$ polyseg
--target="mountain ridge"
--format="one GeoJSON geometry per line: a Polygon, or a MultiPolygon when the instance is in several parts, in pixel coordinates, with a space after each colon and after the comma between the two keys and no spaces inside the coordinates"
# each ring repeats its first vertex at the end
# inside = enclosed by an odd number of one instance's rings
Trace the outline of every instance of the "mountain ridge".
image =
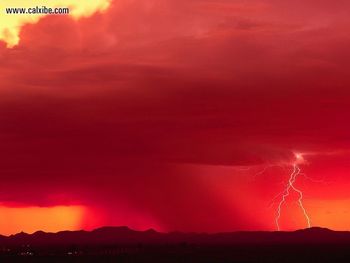
{"type": "Polygon", "coordinates": [[[18,246],[25,244],[34,246],[47,245],[53,245],[84,244],[88,245],[115,244],[165,244],[187,243],[196,244],[209,244],[213,245],[220,244],[287,244],[291,243],[295,244],[310,243],[343,243],[350,244],[350,232],[346,231],[335,231],[327,228],[315,227],[293,231],[245,231],[212,233],[199,233],[171,232],[165,233],[150,229],[143,231],[137,231],[125,226],[107,226],[88,231],[84,230],[51,232],[37,231],[31,234],[22,232],[8,236],[0,236],[0,245],[7,246],[5,245],[18,246]]]}
{"type": "Polygon", "coordinates": [[[156,229],[151,228],[144,230],[137,230],[130,228],[127,226],[103,226],[90,230],[86,230],[82,229],[78,230],[63,230],[55,232],[47,232],[42,230],[38,230],[32,233],[22,231],[8,236],[0,234],[0,237],[11,237],[24,234],[27,235],[33,235],[39,233],[52,234],[56,234],[70,232],[70,233],[74,232],[87,232],[85,233],[98,232],[104,230],[122,230],[136,232],[155,232],[161,234],[206,234],[210,235],[221,234],[244,233],[286,233],[305,232],[314,231],[341,232],[350,233],[350,231],[344,230],[339,231],[337,230],[333,230],[329,228],[321,227],[315,227],[305,228],[293,230],[282,230],[278,231],[274,230],[237,230],[239,231],[215,232],[212,233],[208,232],[196,232],[174,231],[165,232],[154,230],[156,229]]]}

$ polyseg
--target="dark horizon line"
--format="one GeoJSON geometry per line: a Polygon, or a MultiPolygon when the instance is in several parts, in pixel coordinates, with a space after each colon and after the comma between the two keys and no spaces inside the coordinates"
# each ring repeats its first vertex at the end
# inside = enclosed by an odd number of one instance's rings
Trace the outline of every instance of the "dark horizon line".
{"type": "Polygon", "coordinates": [[[308,228],[302,228],[294,230],[248,230],[226,231],[212,232],[200,231],[202,232],[194,231],[177,231],[177,230],[165,232],[156,230],[151,228],[144,230],[137,230],[124,225],[117,226],[107,225],[88,230],[84,229],[72,230],[61,230],[56,232],[52,232],[48,231],[48,232],[41,230],[37,230],[31,233],[25,232],[23,231],[8,235],[0,234],[0,236],[6,237],[10,237],[22,234],[30,235],[34,235],[36,233],[56,234],[60,233],[69,232],[86,232],[88,233],[97,231],[103,229],[111,228],[116,229],[124,229],[135,232],[147,232],[151,231],[162,234],[180,233],[187,234],[203,234],[212,235],[219,234],[242,233],[291,233],[303,231],[321,230],[325,231],[336,232],[350,232],[350,230],[334,230],[329,228],[317,226],[313,226],[308,228]]]}

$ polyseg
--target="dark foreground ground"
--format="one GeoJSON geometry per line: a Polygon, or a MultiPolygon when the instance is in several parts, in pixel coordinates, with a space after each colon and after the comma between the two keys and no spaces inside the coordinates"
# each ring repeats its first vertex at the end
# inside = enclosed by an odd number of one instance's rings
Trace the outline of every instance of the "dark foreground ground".
{"type": "Polygon", "coordinates": [[[112,250],[106,251],[105,250],[91,254],[87,254],[53,255],[4,255],[0,257],[0,262],[194,262],[192,263],[201,262],[205,263],[216,262],[290,262],[346,262],[350,262],[350,246],[328,245],[286,245],[280,246],[276,245],[272,246],[246,246],[212,247],[191,247],[193,246],[141,248],[137,251],[123,252],[117,252],[112,250]]]}
{"type": "Polygon", "coordinates": [[[350,233],[333,231],[326,229],[316,228],[291,232],[244,232],[209,234],[201,233],[159,233],[153,230],[140,232],[131,230],[125,227],[106,227],[89,232],[81,231],[51,233],[37,232],[31,235],[22,233],[8,237],[0,236],[0,263],[13,262],[107,262],[162,262],[214,263],[237,262],[241,263],[258,262],[280,263],[325,262],[335,263],[342,262],[350,262],[350,233]]]}

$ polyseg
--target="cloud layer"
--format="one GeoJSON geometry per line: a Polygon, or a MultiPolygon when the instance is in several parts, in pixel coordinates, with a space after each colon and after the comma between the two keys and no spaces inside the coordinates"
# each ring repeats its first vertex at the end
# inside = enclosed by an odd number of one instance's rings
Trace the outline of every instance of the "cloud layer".
{"type": "MultiPolygon", "coordinates": [[[[68,17],[46,17],[34,24],[22,26],[19,45],[9,50],[4,43],[0,48],[0,139],[2,151],[0,161],[2,183],[0,197],[2,201],[48,206],[60,204],[84,204],[98,210],[98,224],[127,224],[139,227],[157,227],[164,230],[219,231],[238,229],[272,229],[274,211],[260,208],[252,212],[248,207],[265,207],[280,190],[286,172],[275,168],[266,177],[250,180],[259,169],[267,164],[287,163],[294,158],[293,151],[312,151],[320,154],[347,150],[349,146],[349,96],[348,62],[350,41],[346,29],[350,22],[344,10],[350,7],[347,1],[276,1],[272,0],[258,1],[164,0],[141,1],[122,0],[112,2],[107,11],[82,19],[72,19],[68,17]]],[[[317,178],[332,177],[338,186],[350,183],[344,175],[348,168],[343,153],[341,159],[331,158],[326,163],[322,157],[313,157],[307,172],[317,178]]],[[[304,181],[313,199],[346,197],[345,190],[333,191],[322,197],[323,186],[304,181]]]]}

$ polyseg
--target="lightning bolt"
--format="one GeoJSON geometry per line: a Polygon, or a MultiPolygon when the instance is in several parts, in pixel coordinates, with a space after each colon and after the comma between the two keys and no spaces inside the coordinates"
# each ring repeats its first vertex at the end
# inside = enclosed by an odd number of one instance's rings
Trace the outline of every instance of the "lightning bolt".
{"type": "Polygon", "coordinates": [[[292,173],[291,173],[286,187],[283,192],[282,197],[282,198],[279,203],[277,209],[277,215],[275,219],[276,226],[278,231],[280,231],[280,227],[279,222],[281,215],[282,207],[285,202],[291,191],[292,190],[298,194],[299,196],[298,200],[298,204],[300,208],[302,211],[307,223],[307,227],[310,228],[311,226],[310,218],[303,204],[303,192],[297,188],[296,189],[295,183],[297,179],[301,172],[301,170],[299,166],[299,164],[304,162],[304,159],[302,154],[295,154],[296,159],[294,163],[292,165],[293,169],[292,173]]]}

